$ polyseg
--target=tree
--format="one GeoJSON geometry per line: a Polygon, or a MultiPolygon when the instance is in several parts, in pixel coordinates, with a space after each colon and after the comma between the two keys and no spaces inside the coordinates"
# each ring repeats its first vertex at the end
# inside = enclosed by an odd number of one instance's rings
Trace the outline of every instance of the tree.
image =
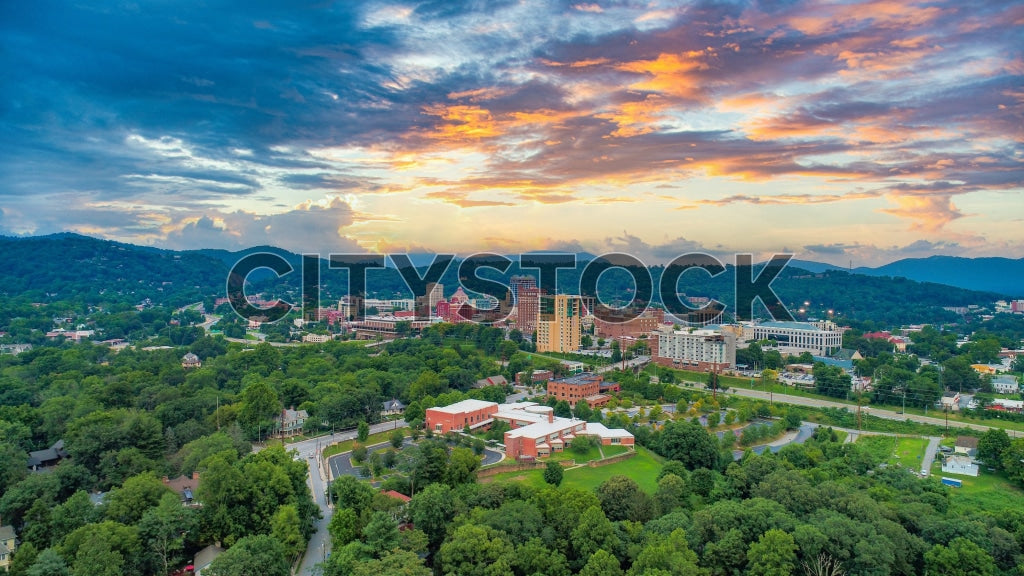
{"type": "Polygon", "coordinates": [[[438,555],[438,564],[443,574],[456,574],[460,576],[503,576],[513,573],[512,566],[516,559],[512,545],[498,532],[489,527],[472,524],[466,524],[457,528],[450,539],[441,546],[438,555]]]}
{"type": "Polygon", "coordinates": [[[938,543],[924,554],[926,573],[930,575],[957,576],[993,576],[997,572],[994,560],[986,551],[970,540],[960,537],[952,540],[948,547],[938,543]]]}
{"type": "Polygon", "coordinates": [[[332,547],[336,549],[340,548],[352,541],[357,539],[361,531],[359,518],[358,514],[351,508],[343,507],[337,509],[332,517],[328,527],[329,532],[332,538],[332,547]]]}
{"type": "Polygon", "coordinates": [[[182,506],[180,500],[175,494],[168,492],[162,496],[158,506],[145,512],[139,524],[140,539],[152,555],[159,575],[165,576],[170,573],[172,567],[184,558],[183,554],[186,535],[193,532],[198,524],[193,510],[182,506]]]}
{"type": "Polygon", "coordinates": [[[610,347],[611,349],[611,358],[612,363],[617,363],[622,361],[622,355],[619,342],[616,340],[612,340],[610,347]]]}
{"type": "Polygon", "coordinates": [[[642,491],[636,481],[624,475],[616,475],[603,482],[596,491],[602,509],[607,517],[612,521],[628,520],[640,522],[649,520],[653,515],[653,504],[647,494],[642,491]]]}
{"type": "Polygon", "coordinates": [[[404,440],[404,434],[399,430],[394,430],[390,435],[389,439],[392,446],[396,450],[401,448],[403,444],[404,440]]]}
{"type": "Polygon", "coordinates": [[[354,563],[351,568],[350,576],[432,576],[432,571],[423,564],[423,562],[415,552],[403,550],[394,550],[379,559],[373,559],[354,563]]]}
{"type": "Polygon", "coordinates": [[[455,506],[450,488],[444,484],[436,483],[429,485],[413,497],[409,505],[412,520],[417,529],[422,530],[428,537],[432,550],[436,550],[444,539],[446,527],[454,516],[455,506]]]}
{"type": "Polygon", "coordinates": [[[515,562],[514,567],[517,575],[529,576],[542,574],[546,576],[569,576],[570,573],[566,556],[559,551],[550,549],[540,538],[532,538],[517,547],[515,554],[515,562]]]}
{"type": "Polygon", "coordinates": [[[571,531],[570,540],[575,559],[575,566],[581,566],[585,564],[588,558],[599,550],[604,550],[612,554],[618,549],[620,541],[611,522],[598,506],[591,506],[585,510],[579,518],[578,525],[571,531]]]}
{"type": "Polygon", "coordinates": [[[649,539],[649,543],[645,546],[628,572],[629,576],[639,576],[647,574],[663,574],[673,576],[695,576],[705,573],[696,566],[697,555],[689,548],[684,531],[676,528],[667,538],[658,536],[649,539]]]}
{"type": "Polygon", "coordinates": [[[689,471],[701,468],[715,469],[718,459],[717,441],[701,425],[688,422],[669,422],[665,427],[656,446],[658,453],[668,458],[681,462],[689,471]]]}
{"type": "Polygon", "coordinates": [[[125,561],[124,556],[112,548],[105,538],[98,537],[89,537],[79,547],[75,556],[74,567],[72,571],[72,576],[121,576],[124,572],[123,568],[125,561]]]}
{"type": "Polygon", "coordinates": [[[287,504],[279,507],[271,519],[271,535],[284,546],[286,557],[293,558],[300,554],[306,547],[306,542],[300,530],[301,523],[298,511],[294,505],[287,504]]]}
{"type": "Polygon", "coordinates": [[[112,491],[109,497],[106,515],[110,519],[126,524],[136,524],[148,509],[155,507],[161,502],[161,498],[167,494],[173,495],[170,489],[151,473],[144,473],[127,479],[121,487],[112,491]]]}
{"type": "Polygon", "coordinates": [[[747,555],[747,559],[750,564],[749,570],[753,573],[765,576],[790,576],[796,568],[796,553],[797,547],[792,536],[786,532],[776,529],[771,529],[762,534],[757,542],[751,543],[747,555]]]}
{"type": "Polygon", "coordinates": [[[11,576],[24,576],[36,561],[39,555],[37,548],[30,542],[25,542],[19,546],[14,554],[9,567],[9,572],[11,576]]]}
{"type": "Polygon", "coordinates": [[[357,441],[362,444],[365,444],[368,439],[370,433],[370,429],[368,424],[365,420],[358,422],[357,433],[357,441]]]}
{"type": "Polygon", "coordinates": [[[556,486],[560,486],[564,475],[564,471],[562,466],[559,462],[553,461],[548,461],[543,474],[544,481],[549,484],[556,486]]]}
{"type": "Polygon", "coordinates": [[[290,566],[284,545],[272,536],[264,535],[255,535],[242,538],[233,546],[214,560],[205,574],[212,576],[250,576],[258,574],[262,576],[288,576],[290,572],[290,566]]]}
{"type": "Polygon", "coordinates": [[[259,376],[253,374],[246,377],[248,384],[242,392],[241,397],[241,406],[238,417],[241,424],[251,436],[256,436],[260,440],[264,439],[270,434],[272,418],[279,413],[281,405],[276,392],[268,382],[259,376]],[[253,435],[252,432],[258,432],[253,435]]]}
{"type": "Polygon", "coordinates": [[[579,572],[580,576],[623,576],[618,559],[607,551],[602,549],[596,551],[587,561],[583,569],[579,572]]]}
{"type": "Polygon", "coordinates": [[[365,542],[372,550],[375,555],[379,558],[383,557],[386,553],[393,550],[398,546],[399,538],[399,533],[397,525],[388,513],[382,511],[378,511],[373,513],[369,523],[366,526],[363,531],[365,542]]]}
{"type": "Polygon", "coordinates": [[[685,481],[674,473],[670,473],[661,477],[658,481],[658,487],[654,497],[657,510],[659,515],[667,514],[679,507],[682,506],[688,493],[688,487],[685,481]]]}
{"type": "Polygon", "coordinates": [[[476,475],[481,463],[480,458],[474,453],[472,449],[459,447],[454,449],[451,454],[449,464],[447,471],[447,480],[450,485],[454,487],[460,484],[468,484],[476,482],[476,475]]]}
{"type": "Polygon", "coordinates": [[[71,573],[62,556],[55,549],[48,548],[39,553],[34,564],[25,572],[26,576],[71,576],[71,573]]]}
{"type": "Polygon", "coordinates": [[[978,455],[980,459],[996,468],[1002,468],[1002,458],[1005,451],[1011,444],[1011,440],[1004,429],[998,428],[990,428],[980,437],[978,445],[978,455]]]}

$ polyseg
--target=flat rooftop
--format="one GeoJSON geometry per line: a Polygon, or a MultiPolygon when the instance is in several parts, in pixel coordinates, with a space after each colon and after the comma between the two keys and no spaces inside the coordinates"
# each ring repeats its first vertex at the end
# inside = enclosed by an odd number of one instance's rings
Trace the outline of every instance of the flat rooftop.
{"type": "Polygon", "coordinates": [[[498,406],[498,403],[473,399],[468,399],[443,407],[436,407],[427,409],[438,412],[452,414],[457,414],[485,409],[498,406]]]}

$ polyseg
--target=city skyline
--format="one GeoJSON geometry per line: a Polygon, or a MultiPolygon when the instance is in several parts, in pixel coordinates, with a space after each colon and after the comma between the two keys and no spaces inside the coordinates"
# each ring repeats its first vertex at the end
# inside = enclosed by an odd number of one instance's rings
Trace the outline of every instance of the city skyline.
{"type": "Polygon", "coordinates": [[[298,252],[527,252],[533,250],[627,252],[653,265],[690,252],[794,253],[798,259],[865,266],[936,254],[1016,257],[1022,255],[1024,83],[1024,6],[1013,3],[896,2],[878,0],[853,3],[495,2],[375,2],[293,6],[131,5],[98,8],[61,2],[48,8],[14,3],[0,7],[0,63],[11,72],[0,105],[0,234],[23,235],[69,231],[166,248],[241,248],[267,243],[298,252]]]}

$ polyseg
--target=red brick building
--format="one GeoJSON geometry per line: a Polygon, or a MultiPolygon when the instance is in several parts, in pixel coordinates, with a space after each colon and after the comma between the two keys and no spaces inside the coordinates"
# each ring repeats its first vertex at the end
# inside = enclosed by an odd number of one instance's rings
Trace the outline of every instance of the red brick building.
{"type": "Polygon", "coordinates": [[[471,429],[488,428],[493,421],[493,417],[498,411],[498,403],[469,399],[444,407],[427,408],[425,415],[427,428],[438,434],[442,434],[452,431],[461,431],[467,426],[471,429]]]}
{"type": "Polygon", "coordinates": [[[604,377],[591,373],[585,373],[564,378],[549,380],[547,387],[547,394],[554,397],[558,400],[563,400],[574,406],[580,400],[600,394],[600,388],[604,377]]]}

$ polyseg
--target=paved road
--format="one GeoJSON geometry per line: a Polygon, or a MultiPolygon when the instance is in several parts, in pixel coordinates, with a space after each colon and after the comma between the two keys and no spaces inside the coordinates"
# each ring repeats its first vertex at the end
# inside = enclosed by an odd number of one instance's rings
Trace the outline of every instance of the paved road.
{"type": "MultiPolygon", "coordinates": [[[[330,537],[327,529],[333,513],[326,500],[326,470],[322,464],[321,452],[323,448],[332,443],[356,438],[356,430],[351,430],[306,440],[287,445],[286,449],[298,451],[298,457],[306,461],[309,467],[308,481],[314,501],[320,508],[322,518],[316,523],[316,531],[309,542],[298,573],[307,576],[314,576],[316,567],[331,551],[330,537]]],[[[390,430],[396,427],[396,422],[386,422],[370,426],[371,434],[390,430]]],[[[407,424],[403,420],[398,420],[397,427],[401,428],[407,424]]]]}
{"type": "Polygon", "coordinates": [[[766,449],[773,453],[777,453],[785,446],[793,443],[802,444],[812,437],[819,424],[803,422],[793,437],[784,437],[777,441],[751,447],[746,449],[733,450],[734,459],[739,460],[743,455],[747,449],[751,450],[758,455],[763,454],[766,449]]]}
{"type": "MultiPolygon", "coordinates": [[[[771,399],[782,403],[806,406],[844,408],[856,411],[856,406],[840,402],[776,393],[772,394],[761,390],[753,390],[741,388],[729,388],[725,393],[765,400],[771,399]]],[[[938,418],[913,414],[902,414],[889,410],[872,406],[866,406],[861,409],[873,416],[897,421],[908,420],[923,423],[944,426],[946,422],[944,418],[938,418]]],[[[1000,427],[996,426],[989,426],[959,421],[950,421],[950,426],[963,427],[983,431],[1000,427]]],[[[703,386],[694,386],[699,388],[703,386]]]]}
{"type": "Polygon", "coordinates": [[[936,437],[929,437],[929,443],[926,449],[921,468],[925,475],[930,474],[932,465],[934,461],[936,454],[940,444],[940,438],[936,437]]]}

